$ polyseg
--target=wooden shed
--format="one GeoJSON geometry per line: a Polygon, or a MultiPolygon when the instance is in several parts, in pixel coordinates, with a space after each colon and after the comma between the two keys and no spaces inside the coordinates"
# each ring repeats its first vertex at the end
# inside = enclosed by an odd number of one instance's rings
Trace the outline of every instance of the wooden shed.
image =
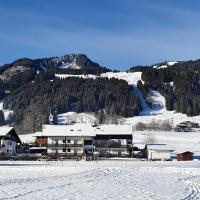
{"type": "Polygon", "coordinates": [[[181,153],[177,153],[177,161],[189,161],[193,160],[193,152],[187,151],[181,153]]]}

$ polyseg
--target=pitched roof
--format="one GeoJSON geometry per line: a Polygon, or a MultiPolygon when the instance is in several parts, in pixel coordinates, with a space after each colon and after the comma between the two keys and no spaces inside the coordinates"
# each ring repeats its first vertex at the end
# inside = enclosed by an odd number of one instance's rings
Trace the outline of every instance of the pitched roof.
{"type": "Polygon", "coordinates": [[[79,124],[69,125],[44,125],[43,127],[43,131],[41,132],[36,132],[34,136],[78,136],[87,136],[106,135],[132,135],[132,126],[128,125],[103,125],[95,127],[92,127],[92,126],[88,124],[78,123],[79,124]]]}
{"type": "Polygon", "coordinates": [[[181,152],[177,152],[177,156],[179,154],[195,154],[193,152],[189,151],[183,151],[181,152]]]}
{"type": "Polygon", "coordinates": [[[0,127],[0,136],[6,136],[8,133],[13,134],[17,143],[21,143],[21,141],[19,137],[15,131],[13,127],[9,127],[3,126],[4,127],[0,127]]]}
{"type": "Polygon", "coordinates": [[[174,148],[166,144],[148,144],[147,147],[149,150],[155,150],[170,151],[174,151],[174,148]]]}
{"type": "Polygon", "coordinates": [[[13,128],[14,127],[6,127],[2,126],[4,127],[0,127],[0,136],[4,136],[8,134],[13,128]]]}

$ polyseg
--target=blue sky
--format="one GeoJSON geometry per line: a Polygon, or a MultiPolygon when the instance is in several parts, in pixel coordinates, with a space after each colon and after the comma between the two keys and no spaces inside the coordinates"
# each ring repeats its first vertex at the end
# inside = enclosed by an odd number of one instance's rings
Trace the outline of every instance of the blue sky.
{"type": "Polygon", "coordinates": [[[36,58],[63,55],[69,53],[85,53],[93,60],[104,66],[121,70],[127,69],[134,65],[145,65],[167,60],[187,60],[200,58],[200,28],[199,24],[200,18],[200,1],[192,0],[110,0],[31,0],[5,0],[7,1],[0,0],[0,64],[7,63],[19,58],[25,57],[36,58]]]}

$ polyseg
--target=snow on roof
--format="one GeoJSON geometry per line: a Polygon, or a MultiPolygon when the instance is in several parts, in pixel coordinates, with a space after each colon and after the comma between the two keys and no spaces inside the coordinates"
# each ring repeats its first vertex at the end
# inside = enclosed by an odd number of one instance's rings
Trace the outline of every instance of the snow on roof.
{"type": "Polygon", "coordinates": [[[174,148],[166,144],[147,144],[147,148],[150,150],[155,150],[170,151],[174,151],[174,148]]]}
{"type": "Polygon", "coordinates": [[[137,143],[133,142],[133,146],[138,148],[139,149],[144,149],[146,145],[145,143],[137,143]]]}
{"type": "Polygon", "coordinates": [[[194,154],[194,152],[189,150],[184,150],[186,151],[182,150],[184,151],[179,150],[175,152],[177,153],[175,154],[181,154],[190,153],[194,154]]]}
{"type": "Polygon", "coordinates": [[[33,150],[44,150],[48,148],[44,146],[45,147],[31,147],[28,149],[33,150]]]}
{"type": "Polygon", "coordinates": [[[132,126],[130,125],[118,125],[111,124],[107,125],[103,125],[96,127],[93,128],[98,130],[99,131],[95,134],[108,135],[132,135],[132,126]]]}
{"type": "Polygon", "coordinates": [[[131,135],[132,133],[132,126],[128,125],[103,125],[95,127],[92,127],[92,126],[88,124],[78,123],[79,124],[69,125],[44,125],[43,128],[43,132],[38,132],[34,134],[35,137],[40,136],[87,136],[106,135],[131,135]]]}
{"type": "Polygon", "coordinates": [[[8,134],[13,128],[14,127],[0,127],[0,136],[4,136],[8,134]]]}
{"type": "Polygon", "coordinates": [[[26,134],[24,135],[19,135],[20,140],[24,143],[34,143],[35,142],[35,138],[34,135],[36,134],[26,134]]]}

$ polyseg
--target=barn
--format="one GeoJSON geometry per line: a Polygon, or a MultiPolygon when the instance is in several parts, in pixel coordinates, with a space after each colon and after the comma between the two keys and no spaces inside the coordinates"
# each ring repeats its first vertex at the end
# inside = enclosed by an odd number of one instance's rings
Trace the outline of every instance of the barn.
{"type": "Polygon", "coordinates": [[[177,153],[177,161],[192,161],[193,159],[193,152],[187,151],[183,152],[177,153]]]}

